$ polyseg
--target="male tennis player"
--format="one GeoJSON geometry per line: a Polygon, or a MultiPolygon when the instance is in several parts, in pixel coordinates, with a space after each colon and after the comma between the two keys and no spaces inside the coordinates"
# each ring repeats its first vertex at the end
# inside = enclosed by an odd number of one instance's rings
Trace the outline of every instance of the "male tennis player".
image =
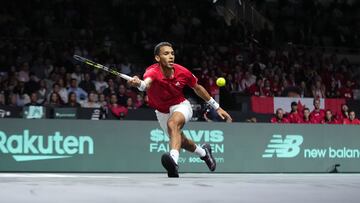
{"type": "Polygon", "coordinates": [[[186,100],[183,94],[183,88],[187,85],[191,87],[195,92],[199,96],[216,110],[219,116],[229,122],[233,121],[231,116],[219,106],[219,105],[202,86],[197,83],[197,79],[189,70],[182,66],[174,63],[174,51],[171,44],[167,42],[162,42],[155,46],[154,51],[156,63],[147,68],[141,81],[136,75],[129,81],[129,85],[136,87],[141,91],[147,91],[150,106],[156,109],[156,115],[162,129],[169,135],[170,141],[170,153],[163,154],[161,160],[164,167],[168,173],[168,177],[179,177],[178,168],[179,150],[182,148],[188,151],[198,154],[202,160],[204,160],[211,171],[216,170],[216,162],[212,155],[210,144],[205,144],[201,147],[197,146],[194,142],[186,137],[181,130],[186,122],[190,120],[193,114],[190,102],[186,100]]]}

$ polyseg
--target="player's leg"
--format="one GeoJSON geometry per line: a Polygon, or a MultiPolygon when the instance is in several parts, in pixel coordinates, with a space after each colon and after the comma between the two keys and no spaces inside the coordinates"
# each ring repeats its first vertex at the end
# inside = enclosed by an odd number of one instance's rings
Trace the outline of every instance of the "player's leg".
{"type": "Polygon", "coordinates": [[[185,118],[182,114],[178,112],[174,113],[175,112],[167,113],[162,113],[158,111],[154,111],[156,112],[156,116],[158,120],[161,127],[164,131],[169,137],[170,141],[169,143],[170,147],[170,153],[166,153],[162,155],[161,160],[161,162],[164,167],[167,171],[169,177],[179,177],[178,171],[178,167],[177,163],[179,156],[179,152],[181,145],[181,129],[185,122],[185,118]]]}
{"type": "Polygon", "coordinates": [[[175,159],[176,163],[179,155],[179,151],[182,146],[182,141],[184,140],[182,136],[182,131],[181,131],[186,122],[187,122],[191,119],[192,115],[193,114],[191,105],[189,101],[185,100],[185,101],[179,104],[170,107],[170,117],[167,123],[168,130],[168,134],[170,138],[170,146],[171,148],[170,155],[175,159]]]}
{"type": "Polygon", "coordinates": [[[179,177],[178,170],[178,164],[179,152],[181,145],[181,129],[185,122],[184,116],[179,112],[173,112],[175,113],[170,113],[170,116],[166,123],[167,131],[170,141],[169,143],[170,147],[170,153],[166,153],[162,155],[161,160],[163,167],[167,170],[168,174],[168,177],[179,177]]]}
{"type": "MultiPolygon", "coordinates": [[[[193,153],[195,153],[200,156],[201,159],[205,161],[210,170],[213,171],[216,169],[216,164],[215,160],[212,155],[211,148],[209,144],[205,144],[201,146],[197,146],[194,142],[186,137],[182,131],[181,133],[181,148],[182,148],[193,153]]],[[[186,100],[180,104],[173,107],[172,108],[171,110],[175,112],[179,112],[184,116],[185,120],[184,125],[192,118],[193,113],[192,108],[190,102],[186,100]]],[[[182,125],[181,128],[183,127],[182,125]]]]}
{"type": "MultiPolygon", "coordinates": [[[[191,140],[186,137],[182,131],[181,133],[181,148],[182,148],[188,151],[193,153],[197,147],[197,145],[191,140]]],[[[205,154],[205,151],[204,152],[205,154]]]]}
{"type": "Polygon", "coordinates": [[[168,133],[170,140],[170,154],[177,164],[177,162],[179,157],[179,153],[182,143],[182,141],[181,130],[185,123],[185,118],[183,114],[180,112],[177,111],[173,112],[167,122],[167,127],[168,133]]]}
{"type": "Polygon", "coordinates": [[[216,162],[212,155],[211,147],[209,144],[205,144],[200,147],[198,146],[191,140],[186,137],[183,132],[181,133],[182,137],[182,143],[181,147],[186,150],[190,152],[195,153],[200,156],[201,159],[204,160],[208,167],[210,171],[214,171],[216,168],[216,162]]]}

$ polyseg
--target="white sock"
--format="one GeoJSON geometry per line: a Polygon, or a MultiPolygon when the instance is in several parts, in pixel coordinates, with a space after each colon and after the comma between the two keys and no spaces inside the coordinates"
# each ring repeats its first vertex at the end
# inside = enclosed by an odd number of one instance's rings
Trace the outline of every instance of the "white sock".
{"type": "Polygon", "coordinates": [[[206,151],[202,148],[196,145],[196,148],[194,152],[195,153],[201,157],[207,156],[206,155],[206,151]]]}
{"type": "Polygon", "coordinates": [[[178,164],[179,155],[179,151],[174,149],[173,149],[171,150],[170,151],[170,156],[172,157],[176,164],[178,164]]]}

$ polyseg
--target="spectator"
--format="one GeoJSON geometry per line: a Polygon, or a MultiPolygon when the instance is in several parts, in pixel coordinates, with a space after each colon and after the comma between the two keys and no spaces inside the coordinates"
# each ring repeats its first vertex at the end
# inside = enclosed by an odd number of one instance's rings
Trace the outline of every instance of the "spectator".
{"type": "Polygon", "coordinates": [[[350,110],[349,113],[349,118],[345,118],[343,122],[343,124],[350,125],[360,125],[360,120],[356,118],[356,115],[354,110],[350,110]]]}
{"type": "Polygon", "coordinates": [[[82,101],[87,99],[88,93],[83,90],[82,88],[78,87],[77,82],[77,80],[75,79],[71,79],[70,86],[68,89],[68,93],[73,92],[76,94],[77,100],[78,101],[82,101]]]}
{"type": "Polygon", "coordinates": [[[305,97],[309,97],[312,95],[310,94],[305,81],[301,81],[300,86],[300,97],[304,98],[305,97]]]}
{"type": "Polygon", "coordinates": [[[316,98],[316,100],[315,98],[313,102],[314,108],[315,109],[311,112],[310,117],[310,119],[312,123],[317,123],[317,124],[321,123],[322,120],[324,120],[325,114],[325,110],[321,109],[320,108],[320,99],[316,98]]]}
{"type": "Polygon", "coordinates": [[[52,91],[50,91],[50,92],[47,99],[49,102],[52,93],[55,93],[59,95],[60,96],[59,100],[60,99],[62,104],[65,104],[65,101],[67,101],[68,95],[67,96],[67,91],[65,89],[61,89],[59,83],[54,83],[53,86],[52,91]]]}
{"type": "Polygon", "coordinates": [[[299,114],[298,105],[296,102],[292,102],[291,105],[291,112],[288,114],[287,119],[288,119],[290,123],[301,123],[302,121],[302,116],[300,112],[299,114]]]}
{"type": "Polygon", "coordinates": [[[356,115],[354,110],[350,110],[349,113],[349,118],[345,118],[343,122],[343,124],[347,124],[360,125],[360,120],[356,118],[356,115]]]}
{"type": "Polygon", "coordinates": [[[129,61],[128,57],[125,57],[123,61],[120,65],[120,72],[125,74],[127,75],[131,75],[132,73],[133,66],[129,61]]]}
{"type": "Polygon", "coordinates": [[[40,83],[40,87],[37,92],[38,98],[38,103],[42,104],[43,105],[47,101],[47,97],[49,94],[49,92],[47,88],[47,84],[46,84],[45,80],[40,80],[39,85],[40,83]]]}
{"type": "Polygon", "coordinates": [[[39,79],[32,73],[30,73],[30,78],[24,85],[25,90],[24,88],[25,94],[26,92],[29,96],[32,92],[37,92],[40,88],[39,79]]]}
{"type": "Polygon", "coordinates": [[[341,95],[340,94],[337,83],[335,79],[332,79],[330,85],[331,86],[327,89],[326,93],[326,97],[329,98],[337,98],[341,95]]]}
{"type": "Polygon", "coordinates": [[[88,97],[88,101],[84,102],[80,105],[82,105],[82,107],[87,108],[100,108],[101,106],[101,104],[97,102],[97,93],[96,95],[95,91],[91,92],[90,92],[88,97]]]}
{"type": "Polygon", "coordinates": [[[68,97],[67,84],[66,84],[64,79],[60,78],[61,79],[58,79],[57,83],[59,86],[57,87],[53,85],[53,91],[58,92],[61,97],[61,98],[64,102],[64,104],[67,100],[68,102],[68,97]]]}
{"type": "Polygon", "coordinates": [[[343,123],[345,118],[349,118],[349,114],[348,111],[349,109],[347,105],[346,104],[342,104],[341,107],[341,112],[337,114],[336,120],[338,120],[338,122],[343,123]]]}
{"type": "Polygon", "coordinates": [[[309,124],[313,123],[310,119],[310,112],[309,108],[304,108],[303,110],[303,114],[302,118],[301,123],[305,124],[309,124]]]}
{"type": "Polygon", "coordinates": [[[131,97],[133,102],[134,101],[135,101],[137,97],[137,94],[132,88],[128,87],[127,89],[126,87],[126,92],[125,93],[127,97],[131,97]]]}
{"type": "Polygon", "coordinates": [[[19,80],[18,84],[14,87],[13,94],[14,92],[17,96],[17,106],[24,106],[25,104],[30,102],[30,98],[28,94],[25,91],[25,84],[23,79],[21,80],[19,80]]]}
{"type": "Polygon", "coordinates": [[[208,86],[207,90],[212,97],[215,98],[219,95],[219,88],[214,81],[214,79],[210,77],[209,79],[208,77],[208,86]]]}
{"type": "MultiPolygon", "coordinates": [[[[70,73],[66,73],[65,76],[64,81],[66,85],[67,88],[71,87],[71,79],[72,81],[71,74],[70,73]]],[[[78,85],[76,80],[75,78],[76,84],[77,85],[78,85]]]]}
{"type": "Polygon", "coordinates": [[[126,89],[125,85],[121,84],[120,83],[118,91],[117,98],[118,103],[122,106],[126,106],[127,101],[128,97],[126,93],[126,89]]]}
{"type": "Polygon", "coordinates": [[[141,94],[137,94],[137,98],[135,103],[135,107],[138,108],[140,108],[144,103],[144,99],[142,95],[141,94]]]}
{"type": "MultiPolygon", "coordinates": [[[[68,101],[65,106],[68,107],[72,107],[76,108],[81,107],[80,103],[77,102],[77,96],[75,92],[69,92],[68,99],[68,101]]],[[[76,80],[75,81],[76,83],[76,80]]]]}
{"type": "Polygon", "coordinates": [[[143,99],[144,97],[144,101],[143,104],[138,108],[150,108],[149,105],[148,101],[149,101],[148,97],[149,96],[145,95],[144,95],[143,99]]]}
{"type": "Polygon", "coordinates": [[[325,85],[322,84],[321,80],[317,80],[312,88],[312,96],[315,98],[324,98],[326,97],[326,93],[325,95],[326,90],[325,85]]]}
{"type": "Polygon", "coordinates": [[[109,78],[111,79],[108,79],[108,83],[107,81],[108,86],[105,90],[104,88],[103,94],[106,95],[104,96],[108,98],[111,96],[109,95],[116,94],[118,91],[113,80],[114,79],[109,78]]]}
{"type": "Polygon", "coordinates": [[[25,104],[25,106],[41,106],[41,104],[37,102],[38,100],[37,94],[38,93],[34,92],[30,94],[30,102],[25,104]]]}
{"type": "Polygon", "coordinates": [[[79,85],[82,80],[83,82],[84,76],[84,75],[81,71],[81,66],[78,64],[76,64],[75,67],[75,69],[73,73],[71,74],[71,78],[76,80],[78,85],[81,86],[79,85]]]}
{"type": "Polygon", "coordinates": [[[129,109],[136,109],[136,107],[134,103],[132,98],[130,97],[128,97],[127,102],[126,108],[127,107],[129,109]]]}
{"type": "Polygon", "coordinates": [[[50,95],[49,100],[46,105],[48,107],[54,108],[57,107],[62,107],[64,104],[59,94],[55,92],[52,92],[50,95]]]}
{"type": "Polygon", "coordinates": [[[251,85],[252,87],[253,83],[254,85],[256,81],[256,76],[252,75],[249,71],[246,71],[245,74],[244,78],[241,80],[240,87],[240,91],[247,91],[251,85]]]}
{"type": "Polygon", "coordinates": [[[99,74],[96,81],[94,82],[96,90],[98,93],[102,93],[108,86],[108,85],[104,80],[104,75],[101,73],[99,73],[99,74]]]}
{"type": "Polygon", "coordinates": [[[85,73],[84,76],[84,80],[83,80],[79,83],[79,87],[86,91],[88,93],[89,93],[96,90],[94,83],[91,80],[91,78],[89,73],[85,73]]]}
{"type": "Polygon", "coordinates": [[[263,79],[259,77],[259,78],[256,79],[256,83],[250,86],[249,89],[249,94],[252,96],[264,96],[263,89],[263,79]]]}
{"type": "Polygon", "coordinates": [[[289,123],[289,120],[285,118],[284,117],[284,112],[282,108],[278,108],[276,111],[275,117],[271,118],[271,123],[289,123]]]}
{"type": "MultiPolygon", "coordinates": [[[[272,92],[274,96],[280,96],[281,94],[280,86],[279,81],[280,80],[274,80],[271,87],[271,92],[272,92]]],[[[279,78],[277,77],[275,76],[275,78],[279,78]]]]}
{"type": "Polygon", "coordinates": [[[271,90],[271,85],[269,80],[267,78],[264,83],[264,88],[263,86],[262,91],[264,95],[264,96],[269,97],[274,96],[271,90]]]}
{"type": "Polygon", "coordinates": [[[232,74],[227,74],[226,79],[226,83],[225,88],[226,88],[228,92],[233,93],[231,92],[236,92],[237,90],[237,86],[233,78],[232,74]]]}
{"type": "Polygon", "coordinates": [[[342,98],[349,99],[353,99],[353,91],[352,84],[351,80],[347,80],[346,83],[346,85],[342,88],[340,90],[340,97],[342,98]]]}
{"type": "MultiPolygon", "coordinates": [[[[290,87],[292,86],[289,86],[288,81],[285,79],[283,80],[282,81],[279,91],[280,90],[279,92],[281,95],[284,94],[285,90],[290,87]]],[[[286,96],[288,95],[283,95],[286,96]]]]}
{"type": "Polygon", "coordinates": [[[30,79],[29,64],[28,62],[24,62],[21,67],[19,72],[18,73],[18,80],[22,80],[24,82],[28,82],[30,79]]]}
{"type": "Polygon", "coordinates": [[[117,96],[114,94],[113,93],[110,97],[110,105],[109,103],[108,108],[112,114],[113,115],[117,118],[122,119],[127,115],[128,111],[128,109],[123,106],[119,104],[118,105],[117,96]]]}
{"type": "Polygon", "coordinates": [[[325,124],[339,124],[338,122],[333,115],[331,110],[326,110],[324,120],[320,123],[325,124]]]}
{"type": "Polygon", "coordinates": [[[104,94],[98,94],[98,103],[99,103],[101,107],[105,109],[107,107],[108,103],[104,94]]]}
{"type": "Polygon", "coordinates": [[[8,96],[7,101],[7,105],[13,107],[17,107],[18,105],[18,100],[17,102],[18,96],[19,95],[12,93],[9,95],[8,96]]]}

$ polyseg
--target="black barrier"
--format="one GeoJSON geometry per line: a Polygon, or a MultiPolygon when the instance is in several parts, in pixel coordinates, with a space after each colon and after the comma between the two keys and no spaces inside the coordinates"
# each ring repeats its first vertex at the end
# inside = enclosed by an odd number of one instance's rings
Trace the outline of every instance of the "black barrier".
{"type": "Polygon", "coordinates": [[[21,118],[22,116],[22,109],[21,107],[17,107],[1,105],[0,108],[0,118],[21,118]]]}
{"type": "Polygon", "coordinates": [[[77,119],[77,108],[54,108],[54,115],[53,115],[55,119],[77,119]]]}
{"type": "Polygon", "coordinates": [[[104,118],[104,113],[103,109],[99,108],[79,108],[77,112],[77,118],[80,119],[86,119],[95,120],[99,120],[104,118]]]}

